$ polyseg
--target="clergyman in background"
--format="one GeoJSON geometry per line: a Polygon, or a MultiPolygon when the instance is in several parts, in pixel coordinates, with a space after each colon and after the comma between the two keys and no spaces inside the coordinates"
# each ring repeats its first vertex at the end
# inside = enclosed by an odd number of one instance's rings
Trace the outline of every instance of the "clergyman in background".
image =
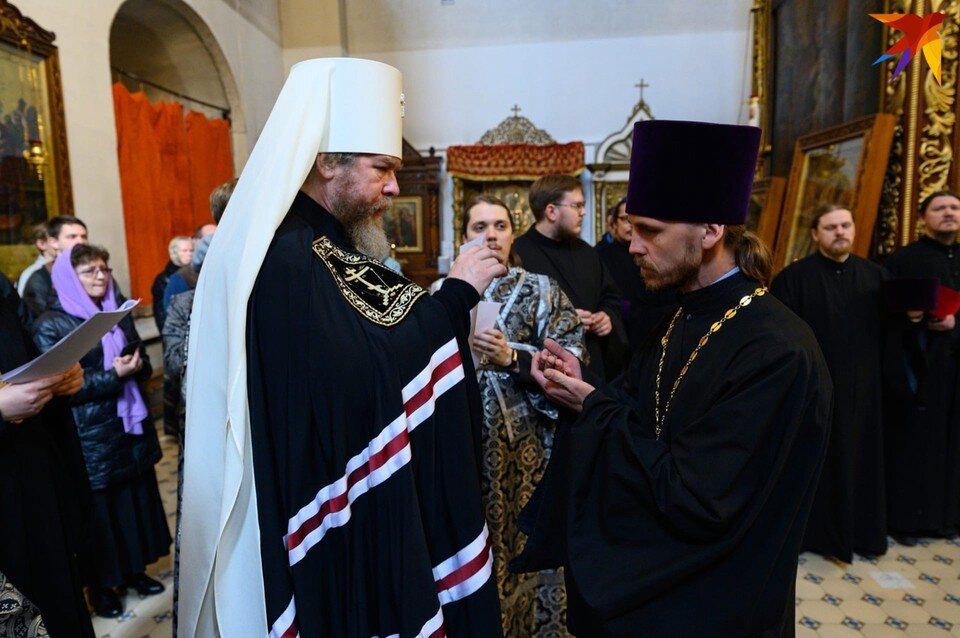
{"type": "Polygon", "coordinates": [[[870,556],[883,555],[887,548],[886,507],[882,413],[882,357],[886,315],[882,304],[881,289],[887,276],[882,267],[852,253],[856,229],[852,213],[842,205],[829,203],[816,209],[812,218],[810,232],[816,251],[786,267],[771,284],[771,292],[811,327],[823,352],[834,386],[833,422],[823,470],[801,548],[850,563],[854,553],[870,556]]]}
{"type": "Polygon", "coordinates": [[[621,315],[621,296],[613,278],[593,248],[580,238],[586,203],[580,181],[573,176],[556,174],[539,178],[531,186],[529,192],[530,209],[537,223],[515,241],[514,249],[528,272],[544,274],[555,280],[576,308],[586,332],[587,364],[590,370],[608,379],[616,375],[629,358],[628,339],[621,315]]]}

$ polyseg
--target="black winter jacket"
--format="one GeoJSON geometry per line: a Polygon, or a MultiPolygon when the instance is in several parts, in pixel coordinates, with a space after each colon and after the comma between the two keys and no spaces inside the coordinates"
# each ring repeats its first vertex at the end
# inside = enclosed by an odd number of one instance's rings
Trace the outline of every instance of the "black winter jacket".
{"type": "Polygon", "coordinates": [[[29,309],[34,319],[36,318],[51,306],[56,299],[56,294],[53,289],[51,271],[47,267],[43,267],[33,273],[28,279],[26,283],[22,300],[29,309]]]}
{"type": "Polygon", "coordinates": [[[151,292],[153,299],[153,306],[154,318],[158,331],[162,332],[163,327],[166,316],[166,311],[163,304],[164,291],[172,274],[178,271],[180,267],[171,260],[167,264],[163,270],[158,274],[154,280],[151,288],[151,292]]]}
{"type": "MultiPolygon", "coordinates": [[[[99,343],[79,361],[84,370],[84,382],[80,391],[71,398],[71,404],[78,431],[85,462],[92,489],[97,490],[137,477],[160,460],[161,453],[155,429],[150,418],[143,424],[143,435],[132,435],[124,432],[122,420],[118,417],[117,404],[123,383],[114,369],[104,370],[103,346],[99,343]]],[[[34,340],[41,351],[46,351],[83,322],[80,318],[70,315],[56,302],[50,309],[38,318],[34,325],[34,340]]],[[[137,382],[142,383],[151,376],[152,369],[142,344],[139,351],[144,365],[135,375],[137,382]]],[[[129,314],[119,324],[128,341],[140,340],[129,314]]],[[[118,294],[118,306],[125,300],[118,294]]]]}

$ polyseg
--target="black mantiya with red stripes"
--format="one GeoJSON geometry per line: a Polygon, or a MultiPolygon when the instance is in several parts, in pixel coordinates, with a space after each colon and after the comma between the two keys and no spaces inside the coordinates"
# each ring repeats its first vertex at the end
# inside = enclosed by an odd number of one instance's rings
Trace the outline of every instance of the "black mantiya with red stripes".
{"type": "Polygon", "coordinates": [[[278,232],[264,262],[248,307],[247,344],[251,429],[268,623],[263,633],[273,637],[499,636],[499,607],[491,574],[493,561],[481,505],[474,434],[478,425],[475,398],[470,395],[472,369],[464,370],[466,322],[473,291],[453,286],[440,296],[415,298],[400,320],[386,326],[357,311],[312,246],[322,236],[342,254],[351,250],[337,222],[311,200],[300,194],[278,232]]]}

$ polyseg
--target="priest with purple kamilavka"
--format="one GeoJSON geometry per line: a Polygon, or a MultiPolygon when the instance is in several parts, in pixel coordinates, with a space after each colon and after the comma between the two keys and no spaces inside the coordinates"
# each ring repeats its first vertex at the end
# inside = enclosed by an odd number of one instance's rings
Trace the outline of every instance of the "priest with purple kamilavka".
{"type": "Polygon", "coordinates": [[[564,565],[568,599],[568,626],[576,636],[685,638],[794,635],[794,589],[800,543],[815,491],[829,429],[833,386],[812,330],[767,291],[771,261],[765,246],[743,227],[756,163],[760,130],[752,127],[654,120],[636,124],[626,209],[634,230],[630,248],[650,290],[678,289],[680,309],[657,329],[656,337],[637,352],[626,375],[607,385],[583,370],[575,358],[551,341],[536,356],[532,370],[547,396],[567,409],[568,421],[560,425],[550,465],[520,524],[530,536],[524,553],[512,567],[524,571],[564,565]]]}

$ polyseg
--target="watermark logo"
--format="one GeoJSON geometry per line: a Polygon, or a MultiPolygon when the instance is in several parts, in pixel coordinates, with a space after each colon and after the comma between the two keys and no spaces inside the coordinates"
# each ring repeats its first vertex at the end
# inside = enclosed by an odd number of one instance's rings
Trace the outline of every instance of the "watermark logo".
{"type": "Polygon", "coordinates": [[[944,13],[935,12],[922,17],[912,14],[869,14],[870,16],[899,31],[904,32],[904,36],[891,47],[872,64],[876,65],[900,54],[900,58],[891,77],[891,82],[898,76],[916,54],[918,50],[922,51],[938,84],[941,83],[942,42],[937,30],[944,19],[944,13]]]}

